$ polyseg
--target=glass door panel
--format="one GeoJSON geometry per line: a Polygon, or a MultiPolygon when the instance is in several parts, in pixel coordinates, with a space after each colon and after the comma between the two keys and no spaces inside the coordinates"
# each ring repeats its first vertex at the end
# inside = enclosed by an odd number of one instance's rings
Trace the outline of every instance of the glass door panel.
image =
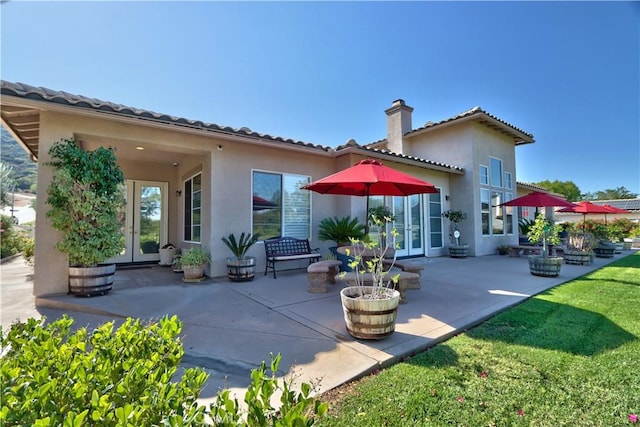
{"type": "Polygon", "coordinates": [[[125,184],[126,204],[124,210],[120,213],[121,217],[122,230],[125,241],[125,248],[119,256],[108,260],[108,262],[123,263],[159,260],[159,248],[166,243],[168,227],[167,220],[168,184],[164,182],[158,182],[127,180],[125,184]]]}

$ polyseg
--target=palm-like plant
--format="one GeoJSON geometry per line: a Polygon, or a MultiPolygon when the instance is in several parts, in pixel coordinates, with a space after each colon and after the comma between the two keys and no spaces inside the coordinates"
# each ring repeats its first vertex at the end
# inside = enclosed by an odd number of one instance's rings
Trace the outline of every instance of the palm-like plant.
{"type": "Polygon", "coordinates": [[[332,241],[336,242],[337,246],[343,246],[348,245],[352,238],[357,239],[362,239],[364,235],[365,226],[359,222],[358,218],[353,218],[349,216],[341,217],[329,217],[322,220],[319,225],[318,239],[325,241],[332,241]]]}
{"type": "Polygon", "coordinates": [[[242,232],[238,240],[232,232],[228,237],[222,237],[223,243],[230,249],[234,256],[238,259],[244,259],[248,250],[258,241],[260,237],[259,233],[254,234],[242,232]]]}

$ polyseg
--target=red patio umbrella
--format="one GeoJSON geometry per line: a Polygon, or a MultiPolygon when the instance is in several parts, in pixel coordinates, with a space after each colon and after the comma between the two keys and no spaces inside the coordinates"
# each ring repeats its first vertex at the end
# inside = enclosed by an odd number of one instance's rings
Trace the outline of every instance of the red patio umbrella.
{"type": "MultiPolygon", "coordinates": [[[[617,214],[626,213],[630,213],[629,211],[624,209],[620,208],[607,204],[600,205],[610,210],[611,212],[609,213],[619,213],[617,214]]],[[[605,212],[605,225],[607,222],[607,215],[605,212]]]]}
{"type": "MultiPolygon", "coordinates": [[[[386,166],[380,161],[373,159],[363,159],[351,167],[301,187],[322,194],[329,194],[363,196],[367,197],[366,214],[368,218],[369,200],[369,195],[398,196],[406,196],[414,194],[431,193],[439,193],[438,189],[432,184],[386,166]]],[[[368,233],[368,219],[365,224],[368,233]]]]}
{"type": "Polygon", "coordinates": [[[586,201],[582,201],[575,204],[574,206],[561,209],[558,210],[558,212],[571,213],[583,213],[583,232],[585,227],[586,214],[602,214],[613,213],[609,208],[586,201]]]}
{"type": "Polygon", "coordinates": [[[602,207],[605,207],[611,211],[610,213],[630,213],[628,210],[620,208],[607,204],[603,204],[602,207]]]}

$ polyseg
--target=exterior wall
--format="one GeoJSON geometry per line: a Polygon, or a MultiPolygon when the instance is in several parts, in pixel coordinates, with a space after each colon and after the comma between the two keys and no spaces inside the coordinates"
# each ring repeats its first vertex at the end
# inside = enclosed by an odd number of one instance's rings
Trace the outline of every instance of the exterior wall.
{"type": "Polygon", "coordinates": [[[504,183],[502,188],[491,188],[505,193],[509,191],[514,199],[517,195],[516,184],[516,171],[515,146],[511,139],[477,123],[473,123],[473,142],[474,152],[473,156],[474,170],[473,186],[477,202],[474,211],[474,220],[477,225],[474,230],[476,239],[476,255],[491,255],[496,253],[497,246],[504,245],[517,244],[518,238],[518,220],[516,208],[502,208],[506,209],[512,209],[514,225],[513,234],[483,236],[481,227],[480,192],[479,171],[480,165],[490,166],[490,158],[493,157],[502,160],[503,181],[505,172],[510,172],[512,176],[512,189],[506,189],[504,183]]]}
{"type": "MultiPolygon", "coordinates": [[[[460,226],[461,238],[459,242],[469,244],[469,255],[476,256],[495,254],[497,246],[505,244],[515,244],[517,240],[517,217],[514,213],[514,233],[497,236],[483,236],[481,211],[479,171],[481,165],[490,166],[490,156],[502,160],[503,172],[511,172],[513,188],[510,192],[516,194],[515,148],[511,139],[476,122],[465,122],[405,138],[405,153],[463,167],[465,171],[464,175],[450,175],[450,189],[444,196],[449,196],[449,201],[444,202],[444,210],[460,210],[466,212],[468,217],[460,226]]],[[[448,231],[450,224],[446,223],[444,228],[448,231]]]]}
{"type": "Polygon", "coordinates": [[[62,234],[53,228],[50,221],[46,216],[49,206],[46,202],[46,190],[53,177],[53,169],[45,164],[51,160],[48,152],[53,143],[63,138],[69,138],[74,135],[64,126],[60,126],[57,115],[53,113],[40,112],[40,134],[39,157],[37,179],[38,196],[36,200],[36,215],[34,260],[34,284],[33,293],[36,297],[51,294],[68,294],[68,258],[55,248],[56,243],[61,240],[62,234]]]}
{"type": "MultiPolygon", "coordinates": [[[[475,205],[479,206],[479,194],[474,189],[475,182],[474,161],[473,136],[470,127],[451,126],[406,139],[405,146],[412,155],[462,167],[466,173],[462,175],[451,175],[447,191],[444,190],[443,211],[450,210],[460,210],[467,213],[468,219],[460,224],[461,237],[460,242],[464,244],[469,244],[469,255],[476,255],[476,238],[473,231],[478,225],[477,220],[474,215],[475,205]]],[[[444,223],[444,238],[446,247],[450,244],[449,223],[446,219],[444,223]]]]}
{"type": "MultiPolygon", "coordinates": [[[[271,148],[264,148],[253,145],[225,143],[222,151],[217,150],[211,153],[211,216],[211,234],[208,242],[213,258],[210,274],[214,276],[226,276],[226,258],[232,255],[220,239],[230,233],[252,232],[252,176],[254,170],[278,173],[288,173],[308,176],[313,181],[335,172],[335,164],[332,158],[320,155],[312,156],[306,153],[292,152],[271,148]]],[[[320,247],[325,254],[331,242],[319,242],[317,238],[318,224],[324,217],[338,215],[337,198],[343,196],[335,196],[312,193],[311,248],[320,247]]],[[[265,269],[264,246],[260,241],[249,250],[248,255],[256,257],[256,270],[258,274],[265,269]]],[[[296,266],[296,261],[291,261],[278,268],[292,268],[296,266]]],[[[298,267],[306,265],[307,261],[300,261],[298,267]]]]}

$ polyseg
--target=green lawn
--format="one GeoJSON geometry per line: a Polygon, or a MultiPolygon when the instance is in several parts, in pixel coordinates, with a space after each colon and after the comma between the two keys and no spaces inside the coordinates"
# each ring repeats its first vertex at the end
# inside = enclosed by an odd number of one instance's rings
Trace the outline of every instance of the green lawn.
{"type": "Polygon", "coordinates": [[[541,294],[489,320],[478,326],[402,363],[363,379],[343,393],[330,393],[330,415],[320,420],[319,426],[411,426],[415,425],[506,426],[616,426],[635,425],[634,414],[640,415],[640,253],[636,253],[594,272],[541,294]]]}

